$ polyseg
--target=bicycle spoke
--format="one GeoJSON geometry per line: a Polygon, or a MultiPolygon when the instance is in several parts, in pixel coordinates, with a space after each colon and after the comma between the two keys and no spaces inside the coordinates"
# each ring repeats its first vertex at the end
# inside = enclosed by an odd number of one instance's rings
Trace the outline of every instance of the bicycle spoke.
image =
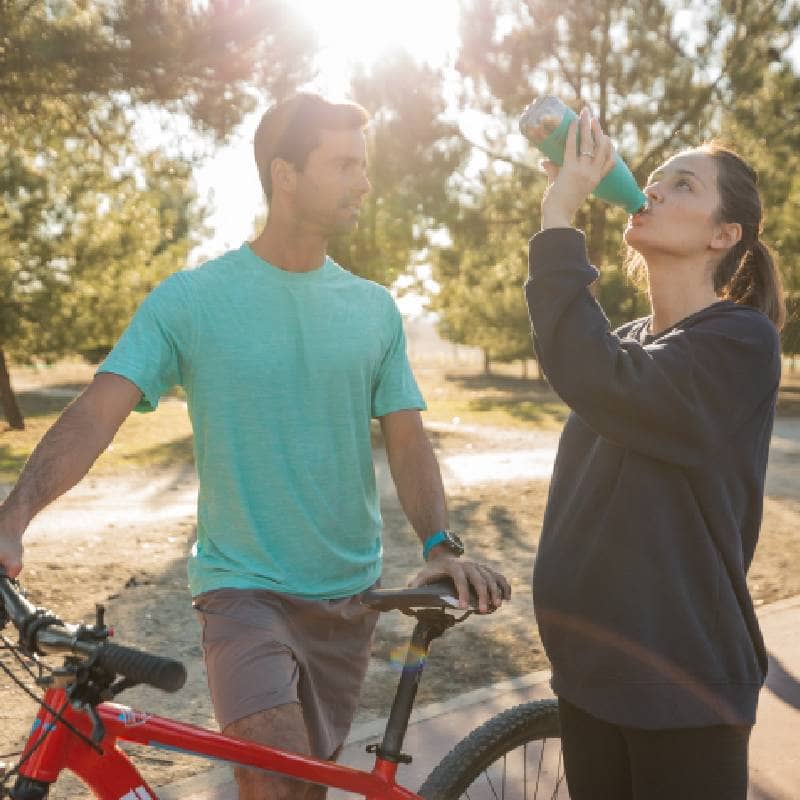
{"type": "Polygon", "coordinates": [[[544,756],[544,746],[547,740],[546,739],[542,741],[542,746],[540,747],[538,763],[537,770],[535,793],[534,797],[538,796],[539,787],[541,778],[544,756]]]}
{"type": "Polygon", "coordinates": [[[565,779],[565,775],[562,771],[562,765],[563,751],[559,746],[557,770],[556,771],[556,783],[551,800],[556,800],[561,787],[565,779]]]}
{"type": "MultiPolygon", "coordinates": [[[[486,774],[487,781],[491,790],[495,800],[500,800],[500,797],[495,790],[493,784],[489,775],[488,771],[484,772],[485,776],[486,774]]],[[[505,761],[505,756],[504,759],[505,761]]]]}
{"type": "Polygon", "coordinates": [[[528,745],[524,744],[522,747],[522,788],[525,793],[524,795],[523,800],[528,800],[528,745]]]}
{"type": "Polygon", "coordinates": [[[536,742],[525,742],[501,756],[492,764],[486,767],[460,795],[466,800],[530,800],[567,800],[564,778],[560,739],[556,737],[543,739],[536,742]]]}

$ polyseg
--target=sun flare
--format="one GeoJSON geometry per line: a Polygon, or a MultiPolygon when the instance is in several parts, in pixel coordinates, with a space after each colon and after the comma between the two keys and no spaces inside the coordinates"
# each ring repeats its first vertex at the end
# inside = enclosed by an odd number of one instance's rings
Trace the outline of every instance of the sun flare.
{"type": "Polygon", "coordinates": [[[354,65],[361,64],[368,66],[377,62],[384,52],[401,47],[408,51],[415,59],[437,65],[445,64],[458,42],[459,0],[335,0],[295,0],[293,7],[316,32],[320,49],[318,62],[320,71],[317,83],[329,91],[346,92],[349,74],[354,65]]]}
{"type": "MultiPolygon", "coordinates": [[[[317,77],[301,89],[319,92],[332,101],[351,99],[350,76],[354,67],[359,64],[369,67],[378,62],[386,51],[402,47],[415,59],[436,66],[448,66],[455,55],[459,41],[459,0],[291,0],[291,7],[316,31],[318,52],[316,59],[317,77]]],[[[262,191],[252,161],[252,136],[262,109],[248,118],[227,144],[195,172],[200,195],[211,201],[212,211],[207,222],[215,234],[194,251],[193,258],[196,262],[238,246],[253,235],[253,221],[249,210],[262,208],[262,191]]]]}

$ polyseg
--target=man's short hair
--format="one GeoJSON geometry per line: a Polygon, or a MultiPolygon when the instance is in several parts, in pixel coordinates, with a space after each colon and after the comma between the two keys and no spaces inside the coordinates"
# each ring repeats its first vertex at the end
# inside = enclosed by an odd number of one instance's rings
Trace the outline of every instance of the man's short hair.
{"type": "Polygon", "coordinates": [[[291,163],[299,170],[303,169],[309,154],[321,143],[321,130],[337,130],[362,129],[369,120],[369,114],[363,107],[354,103],[334,104],[315,94],[299,93],[275,105],[266,111],[259,124],[254,137],[254,154],[261,182],[268,201],[272,196],[271,162],[277,157],[291,163]]]}

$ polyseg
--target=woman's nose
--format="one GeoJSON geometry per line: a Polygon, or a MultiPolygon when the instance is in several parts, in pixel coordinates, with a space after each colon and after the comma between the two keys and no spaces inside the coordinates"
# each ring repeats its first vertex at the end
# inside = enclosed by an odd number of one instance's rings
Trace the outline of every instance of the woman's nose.
{"type": "Polygon", "coordinates": [[[663,198],[659,183],[653,183],[644,188],[644,193],[650,203],[660,202],[663,198]]]}

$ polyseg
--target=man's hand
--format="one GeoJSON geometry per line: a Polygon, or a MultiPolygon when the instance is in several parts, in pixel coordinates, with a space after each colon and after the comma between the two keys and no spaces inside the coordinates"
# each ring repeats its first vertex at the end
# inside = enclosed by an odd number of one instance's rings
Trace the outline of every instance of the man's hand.
{"type": "Polygon", "coordinates": [[[461,608],[467,608],[469,604],[469,586],[472,586],[478,598],[479,611],[485,614],[501,605],[503,600],[510,598],[511,588],[505,577],[488,566],[444,552],[437,554],[434,547],[426,565],[409,584],[413,588],[434,582],[441,578],[448,577],[452,579],[457,592],[461,608]]]}

